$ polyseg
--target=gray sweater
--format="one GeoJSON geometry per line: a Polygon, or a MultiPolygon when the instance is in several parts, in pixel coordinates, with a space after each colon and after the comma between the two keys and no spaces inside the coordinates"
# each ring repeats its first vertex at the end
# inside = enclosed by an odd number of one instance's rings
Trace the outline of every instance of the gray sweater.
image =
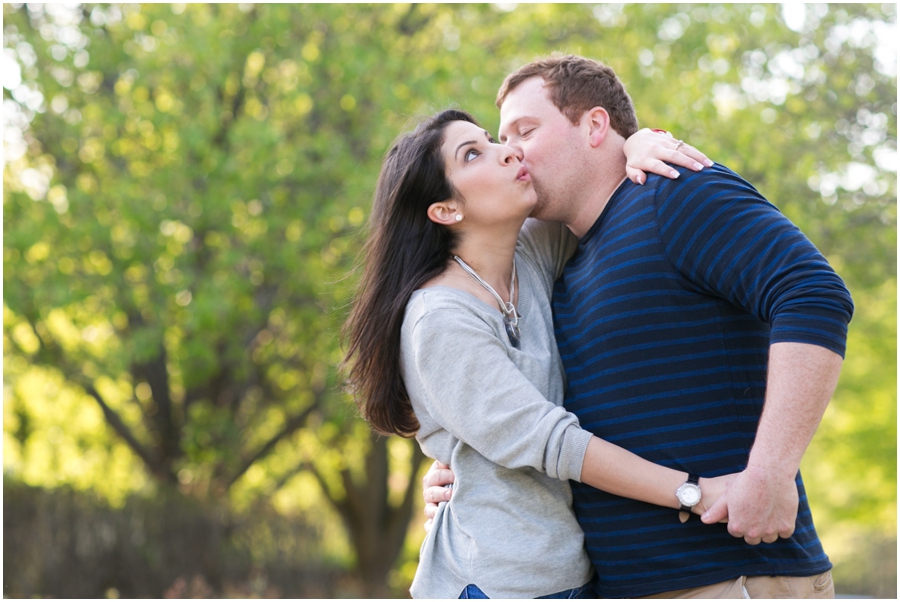
{"type": "Polygon", "coordinates": [[[519,288],[521,350],[510,345],[499,309],[455,288],[437,286],[416,291],[408,303],[401,334],[403,378],[421,427],[416,437],[426,455],[451,465],[456,477],[451,501],[442,504],[420,551],[420,560],[410,593],[417,598],[457,598],[467,584],[475,584],[492,598],[531,598],[581,586],[591,578],[592,568],[584,548],[584,536],[575,518],[568,479],[580,480],[583,459],[591,434],[579,428],[577,418],[563,409],[564,373],[554,338],[550,301],[553,282],[577,241],[563,226],[528,220],[519,239],[516,254],[519,288]]]}

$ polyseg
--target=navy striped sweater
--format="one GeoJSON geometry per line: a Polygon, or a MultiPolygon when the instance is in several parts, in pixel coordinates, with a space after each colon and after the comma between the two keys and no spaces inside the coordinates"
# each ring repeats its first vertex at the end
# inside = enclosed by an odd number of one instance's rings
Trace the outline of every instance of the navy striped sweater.
{"type": "MultiPolygon", "coordinates": [[[[568,382],[565,405],[588,431],[662,465],[710,477],[745,469],[764,401],[768,348],[773,342],[799,342],[822,346],[843,355],[853,304],[847,288],[810,241],[748,183],[721,165],[697,173],[682,169],[679,180],[651,176],[643,187],[627,181],[614,193],[601,216],[582,239],[554,289],[554,326],[568,382]]],[[[601,597],[632,597],[720,582],[743,575],[814,575],[832,568],[815,531],[801,477],[797,476],[801,503],[794,537],[753,547],[731,536],[724,525],[703,525],[696,516],[683,525],[674,510],[625,499],[573,482],[574,504],[597,573],[596,590],[601,597]]]]}

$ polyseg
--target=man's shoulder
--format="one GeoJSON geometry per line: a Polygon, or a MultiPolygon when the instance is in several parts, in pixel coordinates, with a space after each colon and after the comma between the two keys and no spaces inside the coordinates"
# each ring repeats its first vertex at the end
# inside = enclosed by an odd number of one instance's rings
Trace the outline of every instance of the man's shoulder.
{"type": "Polygon", "coordinates": [[[698,172],[678,166],[673,166],[679,173],[679,178],[673,179],[655,175],[648,178],[646,185],[653,190],[648,196],[661,214],[674,212],[684,218],[685,208],[692,208],[689,214],[706,211],[724,202],[748,209],[752,206],[766,206],[767,210],[778,209],[748,181],[724,164],[717,163],[698,172]]]}
{"type": "Polygon", "coordinates": [[[744,189],[758,195],[756,188],[734,171],[720,163],[696,171],[675,165],[669,165],[678,171],[679,177],[675,179],[651,173],[643,185],[639,185],[626,178],[614,194],[618,205],[630,205],[634,203],[658,203],[663,199],[686,196],[698,190],[712,191],[721,188],[736,188],[744,189]]]}
{"type": "Polygon", "coordinates": [[[712,166],[704,167],[700,172],[676,165],[671,165],[679,174],[677,180],[654,174],[650,174],[645,185],[652,187],[657,190],[668,189],[678,189],[690,187],[726,184],[739,184],[754,187],[748,181],[727,166],[721,163],[716,163],[712,166]]]}

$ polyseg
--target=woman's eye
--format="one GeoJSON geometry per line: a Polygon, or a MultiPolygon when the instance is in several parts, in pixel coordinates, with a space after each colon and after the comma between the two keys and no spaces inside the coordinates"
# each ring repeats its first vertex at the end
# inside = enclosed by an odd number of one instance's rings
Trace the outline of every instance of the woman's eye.
{"type": "Polygon", "coordinates": [[[466,153],[464,157],[466,162],[473,160],[473,159],[479,155],[478,151],[474,149],[469,149],[466,153]]]}

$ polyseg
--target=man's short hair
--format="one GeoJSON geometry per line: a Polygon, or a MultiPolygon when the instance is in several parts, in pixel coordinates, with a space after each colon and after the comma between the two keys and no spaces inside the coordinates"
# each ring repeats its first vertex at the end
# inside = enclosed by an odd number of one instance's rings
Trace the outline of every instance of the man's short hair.
{"type": "Polygon", "coordinates": [[[577,124],[584,113],[594,107],[602,107],[608,112],[612,128],[626,139],[638,130],[638,123],[632,100],[613,70],[602,62],[575,55],[563,55],[555,53],[548,58],[539,59],[525,65],[506,77],[497,94],[496,105],[499,109],[510,92],[524,81],[537,76],[543,79],[551,101],[573,124],[577,124]]]}

